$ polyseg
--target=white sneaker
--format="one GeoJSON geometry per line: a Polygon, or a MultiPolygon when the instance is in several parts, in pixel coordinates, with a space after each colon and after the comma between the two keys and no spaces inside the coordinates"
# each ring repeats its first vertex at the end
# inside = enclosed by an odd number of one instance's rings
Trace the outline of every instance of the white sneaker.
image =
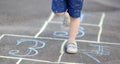
{"type": "Polygon", "coordinates": [[[66,52],[68,53],[72,53],[73,54],[78,52],[77,43],[75,42],[70,43],[72,42],[68,42],[66,48],[67,46],[66,52]]]}

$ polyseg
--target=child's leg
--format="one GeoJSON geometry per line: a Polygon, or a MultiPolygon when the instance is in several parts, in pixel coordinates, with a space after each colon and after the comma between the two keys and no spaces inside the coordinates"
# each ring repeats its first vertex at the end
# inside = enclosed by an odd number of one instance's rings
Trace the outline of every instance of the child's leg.
{"type": "Polygon", "coordinates": [[[70,32],[69,41],[73,41],[71,42],[75,41],[76,36],[78,32],[80,23],[80,17],[83,3],[83,0],[67,0],[69,1],[68,6],[69,4],[68,12],[71,18],[69,19],[71,19],[70,26],[70,32]]]}
{"type": "Polygon", "coordinates": [[[66,19],[70,19],[70,17],[68,13],[69,12],[64,12],[60,13],[55,13],[56,16],[62,16],[66,18],[66,19]]]}
{"type": "Polygon", "coordinates": [[[80,18],[74,18],[70,17],[70,15],[66,12],[64,13],[56,13],[57,16],[63,16],[67,19],[70,19],[70,23],[69,28],[70,26],[69,33],[70,33],[68,41],[69,39],[70,42],[74,42],[79,29],[80,22],[80,18]]]}
{"type": "Polygon", "coordinates": [[[70,26],[70,30],[69,41],[67,45],[67,50],[65,50],[69,53],[77,53],[78,52],[77,43],[75,41],[79,28],[80,22],[80,17],[82,8],[83,0],[68,0],[68,4],[69,8],[68,6],[68,12],[71,18],[69,19],[71,19],[70,26]]]}
{"type": "Polygon", "coordinates": [[[70,17],[68,13],[66,12],[64,13],[57,13],[54,15],[59,16],[63,16],[67,19],[70,19],[70,23],[69,28],[70,26],[69,33],[70,33],[68,41],[69,40],[70,42],[74,42],[76,37],[76,35],[78,32],[79,27],[80,23],[80,18],[74,18],[70,17]]]}
{"type": "Polygon", "coordinates": [[[71,19],[70,25],[70,29],[69,33],[70,31],[69,40],[70,42],[74,42],[79,29],[80,22],[80,18],[72,18],[71,16],[70,20],[71,19]]]}
{"type": "Polygon", "coordinates": [[[70,19],[70,32],[69,30],[70,33],[69,38],[69,42],[67,44],[67,50],[65,50],[69,53],[77,53],[78,49],[77,48],[77,43],[75,42],[76,36],[78,32],[80,23],[80,13],[82,9],[83,0],[52,0],[52,9],[55,14],[59,16],[64,16],[66,19],[70,19]]]}
{"type": "MultiPolygon", "coordinates": [[[[69,17],[70,21],[70,23],[69,28],[70,26],[69,31],[69,39],[68,40],[66,52],[71,53],[77,53],[78,50],[76,40],[75,42],[77,34],[79,29],[80,21],[80,17],[76,18],[74,18],[66,14],[63,16],[69,16],[65,19],[69,19],[67,18],[69,17]]],[[[80,14],[80,13],[79,12],[79,14],[80,14]]]]}

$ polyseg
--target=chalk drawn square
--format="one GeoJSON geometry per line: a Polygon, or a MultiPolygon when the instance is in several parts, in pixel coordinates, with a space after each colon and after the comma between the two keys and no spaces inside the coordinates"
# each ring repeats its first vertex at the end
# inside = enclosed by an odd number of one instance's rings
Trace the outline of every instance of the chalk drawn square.
{"type": "MultiPolygon", "coordinates": [[[[14,34],[25,35],[29,35],[34,36],[35,34],[36,33],[40,30],[44,23],[45,19],[44,20],[36,19],[32,19],[28,20],[17,20],[13,22],[10,22],[8,19],[4,26],[0,25],[3,27],[1,28],[0,29],[0,35],[5,34],[14,34]]],[[[3,22],[3,21],[2,20],[2,22],[3,22]]]]}
{"type": "Polygon", "coordinates": [[[15,59],[10,59],[4,58],[0,58],[0,64],[14,64],[19,60],[15,59]]]}
{"type": "Polygon", "coordinates": [[[111,30],[105,29],[104,28],[101,36],[101,41],[106,42],[111,42],[112,43],[113,42],[120,43],[120,36],[119,32],[115,31],[113,31],[110,29],[111,30]]]}
{"type": "Polygon", "coordinates": [[[14,37],[16,36],[5,36],[5,38],[4,36],[0,42],[0,55],[3,56],[8,56],[22,58],[20,57],[25,58],[27,58],[40,60],[53,61],[57,61],[60,54],[60,51],[59,53],[62,44],[63,42],[63,40],[53,40],[49,39],[35,38],[24,37],[18,36],[14,37]],[[19,49],[19,53],[18,53],[16,53],[16,49],[17,50],[17,52],[18,52],[19,49]],[[44,47],[43,45],[44,42],[44,47]],[[38,42],[39,40],[39,44],[38,42]]]}
{"type": "MultiPolygon", "coordinates": [[[[83,18],[80,18],[83,20],[80,22],[88,24],[99,25],[99,24],[101,20],[102,14],[104,13],[97,13],[93,12],[95,13],[83,13],[83,18]]],[[[81,14],[81,16],[82,16],[82,15],[81,14]]]]}
{"type": "MultiPolygon", "coordinates": [[[[49,23],[45,30],[39,35],[39,37],[43,37],[56,38],[64,39],[68,39],[69,35],[69,28],[63,27],[61,23],[49,23]]],[[[99,27],[87,26],[85,26],[81,25],[79,29],[79,31],[77,37],[78,40],[86,40],[97,41],[98,34],[99,30],[99,27]]]]}
{"type": "Polygon", "coordinates": [[[116,13],[111,13],[113,14],[107,14],[105,19],[104,22],[103,27],[103,31],[101,37],[101,41],[108,42],[113,42],[120,43],[120,21],[119,20],[120,14],[116,13]]]}
{"type": "MultiPolygon", "coordinates": [[[[111,63],[109,62],[113,63],[113,64],[118,62],[119,59],[120,61],[120,54],[119,56],[120,52],[120,45],[106,44],[101,44],[103,43],[99,44],[92,43],[86,42],[78,42],[79,52],[79,53],[73,55],[65,53],[62,58],[62,61],[65,62],[75,62],[79,63],[92,64],[98,64],[111,63]]],[[[119,64],[120,62],[118,63],[119,64]]]]}

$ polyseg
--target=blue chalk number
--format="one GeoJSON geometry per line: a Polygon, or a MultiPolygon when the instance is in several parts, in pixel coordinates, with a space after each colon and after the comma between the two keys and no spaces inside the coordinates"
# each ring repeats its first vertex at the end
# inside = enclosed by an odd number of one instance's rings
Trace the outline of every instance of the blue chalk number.
{"type": "Polygon", "coordinates": [[[21,40],[17,40],[17,45],[16,43],[17,46],[24,43],[30,43],[30,42],[34,43],[34,45],[30,47],[28,47],[26,48],[30,51],[28,53],[23,55],[21,53],[20,55],[20,50],[10,50],[9,53],[10,55],[23,57],[28,56],[34,56],[38,54],[38,49],[44,48],[45,46],[45,42],[33,39],[19,39],[21,40]],[[41,44],[41,46],[38,46],[38,44],[41,44]]]}

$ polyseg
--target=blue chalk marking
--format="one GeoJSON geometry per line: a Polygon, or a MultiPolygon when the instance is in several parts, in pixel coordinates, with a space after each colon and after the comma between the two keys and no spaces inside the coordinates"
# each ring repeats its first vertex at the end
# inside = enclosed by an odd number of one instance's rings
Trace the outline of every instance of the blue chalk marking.
{"type": "Polygon", "coordinates": [[[82,13],[80,19],[81,24],[82,23],[85,17],[88,16],[92,17],[97,16],[95,15],[91,14],[93,15],[89,14],[82,13]]]}
{"type": "Polygon", "coordinates": [[[82,13],[80,19],[81,24],[82,23],[86,15],[87,16],[92,16],[94,15],[82,13]]]}
{"type": "Polygon", "coordinates": [[[109,49],[109,46],[105,46],[94,44],[90,44],[90,46],[92,46],[96,47],[97,50],[95,50],[97,55],[110,55],[110,52],[106,51],[103,50],[108,49],[109,49]]]}
{"type": "Polygon", "coordinates": [[[82,23],[85,16],[85,14],[81,14],[80,21],[82,23]]]}
{"type": "Polygon", "coordinates": [[[84,28],[82,26],[81,28],[80,26],[79,31],[77,35],[77,38],[81,38],[81,37],[85,36],[84,28]]]}
{"type": "MultiPolygon", "coordinates": [[[[68,38],[69,37],[69,33],[65,31],[54,31],[53,35],[57,37],[64,38],[68,38]]],[[[84,36],[85,35],[84,28],[83,27],[79,27],[79,32],[78,30],[77,38],[80,38],[84,36]]]]}
{"type": "Polygon", "coordinates": [[[109,49],[109,46],[105,46],[97,44],[90,44],[88,45],[92,47],[96,47],[96,48],[92,50],[80,49],[80,48],[79,46],[80,52],[81,53],[85,55],[86,55],[94,60],[98,63],[101,63],[101,61],[95,57],[93,55],[95,55],[100,56],[105,55],[109,56],[110,54],[110,52],[109,51],[105,51],[105,49],[109,49]],[[92,55],[91,55],[91,54],[92,54],[92,55]]]}
{"type": "Polygon", "coordinates": [[[81,52],[84,54],[88,56],[94,60],[99,63],[101,63],[101,61],[100,61],[96,58],[86,52],[81,52]]]}
{"type": "Polygon", "coordinates": [[[94,60],[98,63],[101,63],[101,61],[95,57],[90,54],[91,52],[87,50],[82,49],[84,50],[81,51],[79,52],[85,55],[86,55],[94,60]]]}
{"type": "Polygon", "coordinates": [[[64,31],[55,31],[53,34],[54,36],[59,37],[68,38],[69,35],[68,32],[64,31]]]}
{"type": "MultiPolygon", "coordinates": [[[[68,38],[69,37],[69,33],[65,31],[55,31],[53,34],[54,36],[62,38],[68,38]]],[[[82,27],[79,27],[79,32],[78,30],[77,38],[80,38],[84,36],[85,34],[84,30],[86,30],[82,27]]],[[[81,22],[83,22],[83,20],[85,16],[85,14],[81,14],[80,21],[81,22]]]]}
{"type": "Polygon", "coordinates": [[[17,45],[16,43],[17,46],[23,43],[30,43],[30,42],[34,43],[34,46],[30,47],[28,47],[29,52],[27,54],[23,55],[19,54],[20,52],[20,50],[10,50],[9,53],[10,55],[23,57],[28,56],[34,56],[38,54],[38,50],[36,49],[40,49],[45,47],[45,42],[37,40],[31,39],[20,39],[22,40],[17,40],[17,45]],[[39,43],[43,45],[42,46],[38,46],[39,43]]]}
{"type": "Polygon", "coordinates": [[[98,47],[97,48],[97,50],[95,50],[97,55],[99,55],[101,51],[101,46],[100,45],[90,44],[90,46],[98,47]]]}
{"type": "Polygon", "coordinates": [[[27,42],[28,43],[33,42],[35,45],[32,47],[37,49],[38,48],[38,49],[41,48],[45,47],[45,42],[33,39],[20,39],[22,40],[17,40],[17,44],[15,45],[20,45],[22,43],[27,42]],[[43,45],[39,47],[37,47],[38,43],[42,44],[43,45]],[[29,41],[31,42],[28,42],[29,41]]]}

